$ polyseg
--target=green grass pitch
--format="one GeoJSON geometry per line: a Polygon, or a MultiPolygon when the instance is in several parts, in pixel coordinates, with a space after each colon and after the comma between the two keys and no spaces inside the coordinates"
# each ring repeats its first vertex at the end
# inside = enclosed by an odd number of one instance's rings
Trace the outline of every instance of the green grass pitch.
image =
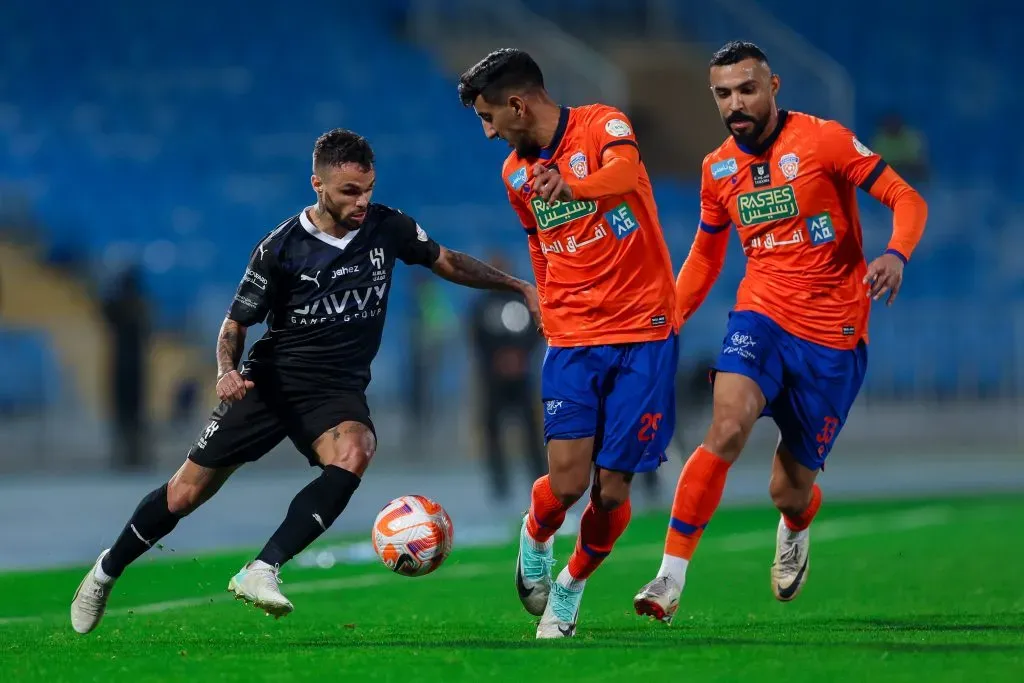
{"type": "MultiPolygon", "coordinates": [[[[588,681],[786,681],[1024,681],[1024,497],[996,495],[984,497],[833,504],[827,500],[813,528],[809,581],[798,600],[784,605],[773,600],[768,582],[777,515],[765,507],[722,510],[708,529],[691,569],[676,623],[671,628],[632,615],[630,598],[657,570],[666,518],[662,514],[637,517],[611,556],[588,583],[576,639],[538,643],[534,638],[535,621],[520,608],[514,588],[514,547],[459,548],[457,525],[455,552],[435,575],[414,579],[395,576],[378,564],[338,565],[330,569],[285,567],[283,588],[297,610],[279,622],[229,598],[225,584],[249,555],[239,552],[199,556],[154,552],[129,570],[117,586],[105,621],[90,636],[77,636],[68,624],[68,603],[85,569],[0,573],[0,681],[46,681],[339,681],[588,681]]],[[[571,551],[572,539],[562,537],[555,549],[561,567],[571,551]]]]}

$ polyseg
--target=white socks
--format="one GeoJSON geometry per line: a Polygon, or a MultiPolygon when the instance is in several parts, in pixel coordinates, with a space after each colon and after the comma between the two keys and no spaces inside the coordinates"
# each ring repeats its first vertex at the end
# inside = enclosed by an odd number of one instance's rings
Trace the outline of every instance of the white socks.
{"type": "Polygon", "coordinates": [[[562,587],[574,592],[582,592],[585,586],[586,579],[574,579],[569,572],[568,565],[558,574],[557,581],[562,587]]]}
{"type": "Polygon", "coordinates": [[[682,588],[685,582],[685,576],[689,561],[680,557],[673,556],[665,554],[662,563],[657,575],[658,577],[667,576],[672,579],[682,588]]]}

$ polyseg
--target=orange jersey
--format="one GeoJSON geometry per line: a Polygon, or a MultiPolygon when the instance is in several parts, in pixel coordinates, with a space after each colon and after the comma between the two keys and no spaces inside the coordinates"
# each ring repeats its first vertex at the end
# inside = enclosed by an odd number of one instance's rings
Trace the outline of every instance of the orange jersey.
{"type": "MultiPolygon", "coordinates": [[[[867,337],[870,302],[863,280],[867,272],[856,195],[858,186],[868,191],[886,169],[885,162],[856,139],[853,133],[835,121],[826,121],[802,113],[781,111],[777,131],[757,150],[744,150],[732,137],[705,158],[702,171],[701,204],[701,230],[713,234],[735,224],[749,262],[737,294],[736,309],[763,313],[793,335],[831,348],[850,349],[867,337]]],[[[905,262],[910,253],[899,255],[905,262]]]]}
{"type": "Polygon", "coordinates": [[[559,347],[584,346],[663,340],[676,328],[674,274],[658,216],[650,180],[636,153],[628,159],[614,156],[615,168],[603,161],[608,150],[621,145],[637,147],[630,122],[619,110],[601,104],[563,109],[554,139],[538,159],[524,159],[513,151],[503,165],[502,174],[511,203],[528,234],[548,345],[559,347]],[[574,201],[546,203],[533,192],[533,168],[537,163],[557,167],[573,191],[574,201]],[[607,187],[621,187],[622,192],[608,193],[607,187]]]}

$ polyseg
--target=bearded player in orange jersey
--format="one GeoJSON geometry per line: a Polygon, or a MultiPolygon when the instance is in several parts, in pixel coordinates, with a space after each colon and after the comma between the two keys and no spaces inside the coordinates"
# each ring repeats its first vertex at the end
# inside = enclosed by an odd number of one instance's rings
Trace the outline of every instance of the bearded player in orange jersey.
{"type": "Polygon", "coordinates": [[[731,42],[714,54],[710,70],[711,90],[731,136],[703,161],[700,228],[676,283],[678,317],[683,323],[702,303],[724,264],[729,225],[736,225],[748,262],[714,373],[713,419],[706,438],[685,464],[674,498],[662,567],[633,600],[637,613],[670,622],[677,608],[688,563],[721,498],[729,469],[739,456],[757,419],[763,415],[774,418],[780,433],[768,489],[781,515],[770,582],[777,600],[793,600],[807,579],[810,526],[823,498],[815,480],[847,418],[866,373],[869,307],[887,294],[890,305],[900,290],[904,267],[923,233],[928,208],[920,195],[841,124],[778,108],[775,100],[781,83],[762,51],[751,43],[731,42]],[[858,187],[894,210],[893,232],[885,253],[868,265],[864,258],[856,195],[858,187]]]}
{"type": "Polygon", "coordinates": [[[557,105],[546,91],[540,67],[522,50],[508,49],[492,52],[460,77],[459,92],[463,106],[473,106],[489,139],[504,139],[513,148],[502,169],[507,195],[525,230],[540,299],[544,331],[549,347],[543,363],[542,380],[549,473],[534,483],[530,508],[521,531],[515,583],[525,610],[540,617],[537,638],[562,638],[574,635],[585,582],[611,550],[630,520],[630,491],[633,474],[652,471],[662,464],[675,422],[674,378],[678,359],[673,272],[648,177],[628,117],[613,107],[597,104],[569,108],[557,105]],[[589,486],[591,498],[581,516],[579,538],[567,565],[552,582],[553,535],[589,486]]]}

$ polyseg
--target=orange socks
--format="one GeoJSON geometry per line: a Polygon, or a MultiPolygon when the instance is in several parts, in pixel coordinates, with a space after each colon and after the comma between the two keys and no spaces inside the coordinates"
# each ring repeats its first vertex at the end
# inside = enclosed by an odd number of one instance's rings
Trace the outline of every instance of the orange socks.
{"type": "Polygon", "coordinates": [[[610,553],[614,544],[627,527],[631,516],[631,503],[627,499],[624,504],[610,511],[599,509],[591,501],[586,507],[581,518],[579,537],[574,551],[568,563],[568,574],[576,581],[582,581],[588,578],[593,572],[610,553]]]}
{"type": "Polygon", "coordinates": [[[690,560],[704,530],[718,506],[723,493],[730,464],[713,453],[701,446],[688,459],[682,471],[675,494],[670,522],[665,545],[665,555],[690,560]]]}
{"type": "Polygon", "coordinates": [[[533,484],[531,504],[527,519],[527,532],[530,537],[539,544],[547,543],[563,523],[566,515],[567,509],[555,495],[550,484],[549,475],[544,475],[533,484]]]}
{"type": "Polygon", "coordinates": [[[812,490],[812,494],[810,502],[805,511],[798,516],[794,517],[783,515],[784,523],[788,529],[795,532],[802,531],[808,528],[819,510],[822,502],[822,494],[819,486],[815,483],[812,490]]]}

